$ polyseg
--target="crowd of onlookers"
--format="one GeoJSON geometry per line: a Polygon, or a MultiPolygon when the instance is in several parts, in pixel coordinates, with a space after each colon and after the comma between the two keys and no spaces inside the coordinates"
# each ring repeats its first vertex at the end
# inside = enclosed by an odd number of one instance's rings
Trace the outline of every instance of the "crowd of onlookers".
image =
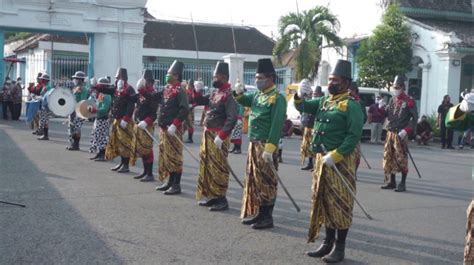
{"type": "Polygon", "coordinates": [[[2,93],[0,93],[0,100],[2,104],[3,119],[8,120],[9,118],[13,120],[19,120],[21,114],[23,89],[21,77],[19,77],[15,80],[12,81],[8,76],[4,83],[2,93]]]}

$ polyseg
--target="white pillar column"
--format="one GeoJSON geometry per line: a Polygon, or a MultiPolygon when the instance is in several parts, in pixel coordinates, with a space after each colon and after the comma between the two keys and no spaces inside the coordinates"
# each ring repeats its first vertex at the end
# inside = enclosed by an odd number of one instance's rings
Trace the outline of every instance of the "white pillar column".
{"type": "Polygon", "coordinates": [[[117,33],[110,33],[104,34],[96,33],[94,37],[94,47],[95,55],[93,59],[94,61],[94,72],[95,76],[102,76],[109,75],[113,77],[115,76],[117,68],[121,67],[127,69],[128,75],[128,82],[134,87],[143,69],[142,56],[143,34],[122,34],[122,37],[120,38],[117,33]],[[120,39],[122,39],[121,48],[121,54],[118,48],[120,39]]]}
{"type": "MultiPolygon", "coordinates": [[[[461,76],[462,55],[455,53],[446,51],[442,51],[437,53],[440,59],[439,69],[439,78],[440,82],[438,87],[438,91],[441,92],[440,97],[447,94],[452,98],[453,103],[457,103],[457,99],[459,95],[461,76]]],[[[442,98],[440,98],[437,101],[441,102],[442,98]]]]}
{"type": "Polygon", "coordinates": [[[422,68],[422,84],[419,111],[420,116],[423,115],[429,115],[431,114],[429,109],[428,108],[428,103],[430,91],[429,86],[429,74],[431,66],[430,62],[427,64],[421,64],[418,66],[422,68]]]}
{"type": "Polygon", "coordinates": [[[231,84],[235,84],[236,80],[239,79],[243,84],[244,63],[244,57],[238,54],[230,54],[223,57],[224,61],[229,64],[229,81],[231,84]]]}

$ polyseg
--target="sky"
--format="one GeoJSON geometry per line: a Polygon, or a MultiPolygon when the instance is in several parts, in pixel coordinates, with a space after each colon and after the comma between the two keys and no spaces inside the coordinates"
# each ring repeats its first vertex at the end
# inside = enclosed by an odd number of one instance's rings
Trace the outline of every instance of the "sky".
{"type": "Polygon", "coordinates": [[[340,37],[352,37],[355,35],[368,35],[378,23],[381,13],[381,9],[377,4],[380,0],[275,0],[271,1],[267,0],[238,0],[234,1],[226,0],[173,0],[169,1],[159,0],[147,0],[147,7],[150,13],[158,19],[186,21],[191,22],[191,17],[196,22],[242,25],[255,27],[265,34],[271,37],[278,35],[278,19],[282,16],[297,11],[297,3],[300,11],[312,8],[317,5],[327,6],[338,18],[341,24],[341,28],[339,34],[340,37]]]}

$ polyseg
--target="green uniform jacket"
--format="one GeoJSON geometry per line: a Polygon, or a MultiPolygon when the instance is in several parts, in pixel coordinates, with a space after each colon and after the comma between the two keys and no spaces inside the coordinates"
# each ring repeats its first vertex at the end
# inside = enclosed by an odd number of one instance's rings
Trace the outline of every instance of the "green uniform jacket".
{"type": "Polygon", "coordinates": [[[331,151],[331,155],[336,163],[341,161],[343,157],[350,154],[355,150],[356,146],[359,142],[362,135],[363,123],[363,114],[359,103],[358,103],[346,93],[335,96],[326,96],[312,100],[304,100],[295,95],[294,103],[297,110],[303,113],[309,113],[315,115],[315,120],[312,144],[312,148],[315,153],[322,153],[321,143],[325,146],[328,151],[331,151]]]}
{"type": "Polygon", "coordinates": [[[108,118],[108,115],[112,100],[112,99],[111,95],[100,93],[96,102],[97,113],[97,117],[98,119],[103,118],[108,118]]]}
{"type": "Polygon", "coordinates": [[[89,85],[85,84],[83,84],[80,92],[73,93],[75,97],[76,101],[77,102],[81,102],[79,101],[86,100],[88,98],[89,90],[89,85]]]}
{"type": "Polygon", "coordinates": [[[43,96],[49,91],[52,89],[51,85],[49,84],[46,85],[46,90],[44,90],[43,86],[40,94],[42,96],[43,96]]]}
{"type": "Polygon", "coordinates": [[[279,93],[275,86],[262,92],[259,91],[251,93],[237,95],[234,90],[233,95],[237,102],[245,107],[251,107],[251,112],[249,118],[249,134],[250,141],[257,141],[266,142],[265,151],[270,152],[274,152],[277,148],[285,119],[287,104],[285,97],[279,93]]]}
{"type": "Polygon", "coordinates": [[[445,120],[445,124],[447,128],[457,130],[464,131],[468,129],[469,128],[474,126],[474,113],[465,113],[459,110],[459,103],[458,105],[451,107],[447,115],[445,120]]]}

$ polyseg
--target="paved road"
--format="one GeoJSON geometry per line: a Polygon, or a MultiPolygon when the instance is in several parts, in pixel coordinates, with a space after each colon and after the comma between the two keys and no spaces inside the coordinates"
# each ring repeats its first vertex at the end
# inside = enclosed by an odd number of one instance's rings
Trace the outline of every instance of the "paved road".
{"type": "MultiPolygon", "coordinates": [[[[259,232],[240,224],[239,213],[242,191],[235,181],[231,180],[229,194],[230,210],[226,212],[212,213],[196,205],[194,198],[198,165],[186,153],[182,184],[183,195],[167,197],[153,189],[159,183],[141,183],[132,179],[133,173],[122,175],[108,171],[113,162],[89,162],[88,148],[91,123],[86,123],[80,152],[70,152],[64,149],[67,144],[66,127],[61,120],[51,121],[50,142],[37,141],[24,122],[1,121],[0,128],[0,199],[27,204],[26,209],[0,204],[0,264],[320,264],[319,260],[307,257],[304,252],[318,245],[305,243],[309,221],[311,175],[300,170],[298,149],[301,138],[296,136],[285,140],[284,162],[280,168],[281,177],[301,208],[298,214],[280,189],[274,214],[275,228],[259,232]]],[[[424,177],[418,180],[413,170],[409,175],[406,194],[381,190],[382,178],[381,164],[382,146],[362,144],[363,151],[374,169],[369,170],[363,163],[359,172],[358,197],[376,220],[368,221],[359,209],[355,208],[354,224],[349,232],[345,264],[461,264],[462,260],[467,207],[472,197],[471,169],[474,151],[470,150],[443,150],[433,146],[421,148],[414,146],[411,150],[424,177]]],[[[230,155],[230,161],[237,174],[242,177],[244,173],[245,155],[230,155]]],[[[187,145],[194,153],[198,154],[198,143],[187,145]]],[[[134,173],[141,172],[141,166],[131,168],[134,173]]],[[[197,129],[196,141],[200,136],[201,130],[197,129]]]]}

